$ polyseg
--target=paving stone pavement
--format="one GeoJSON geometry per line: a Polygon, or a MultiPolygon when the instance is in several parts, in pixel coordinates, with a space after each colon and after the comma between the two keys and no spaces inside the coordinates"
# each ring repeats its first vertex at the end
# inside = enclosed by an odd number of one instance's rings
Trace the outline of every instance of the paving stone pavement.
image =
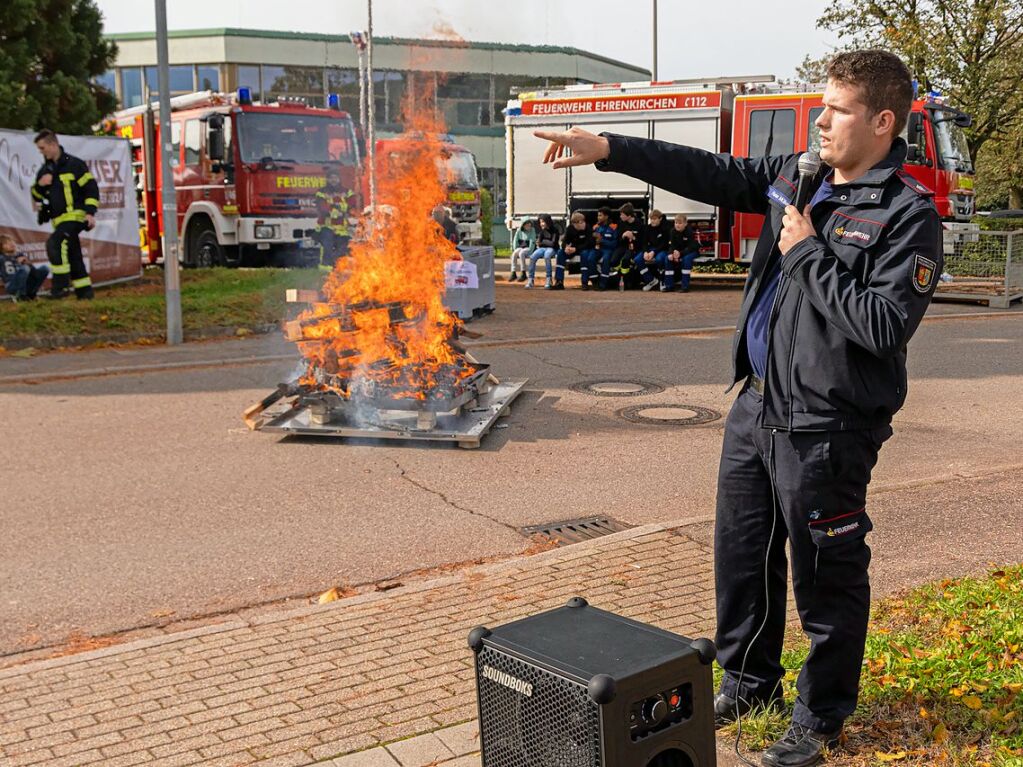
{"type": "Polygon", "coordinates": [[[465,641],[474,624],[498,625],[563,603],[573,595],[584,595],[591,604],[692,637],[712,635],[714,617],[711,550],[672,525],[649,525],[591,541],[501,563],[481,566],[391,591],[255,617],[0,670],[0,766],[44,765],[48,767],[128,767],[132,765],[230,767],[252,764],[297,767],[318,763],[355,767],[478,764],[472,656],[465,641]]]}

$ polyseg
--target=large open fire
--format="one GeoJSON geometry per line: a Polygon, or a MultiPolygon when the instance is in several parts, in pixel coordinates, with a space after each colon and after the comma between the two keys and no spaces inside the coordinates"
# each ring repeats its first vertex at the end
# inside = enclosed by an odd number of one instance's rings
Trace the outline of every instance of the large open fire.
{"type": "Polygon", "coordinates": [[[351,246],[349,257],[339,259],[322,288],[324,299],[299,316],[301,332],[298,344],[308,366],[299,383],[313,389],[334,392],[344,397],[379,394],[383,388],[403,398],[427,399],[448,390],[478,369],[450,345],[461,323],[443,304],[445,262],[459,258],[457,250],[430,216],[435,205],[446,197],[439,171],[445,149],[437,127],[424,118],[412,121],[406,133],[410,149],[397,161],[387,163],[388,173],[377,179],[378,208],[351,246]]]}

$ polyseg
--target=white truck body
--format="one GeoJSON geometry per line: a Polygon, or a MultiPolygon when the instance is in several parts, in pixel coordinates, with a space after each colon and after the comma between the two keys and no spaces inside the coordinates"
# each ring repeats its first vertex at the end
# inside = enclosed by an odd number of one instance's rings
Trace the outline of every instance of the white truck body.
{"type": "Polygon", "coordinates": [[[581,85],[518,94],[505,111],[507,167],[507,203],[506,224],[512,232],[525,220],[546,213],[563,222],[573,210],[591,211],[606,204],[616,207],[627,200],[648,211],[655,208],[670,217],[681,212],[694,221],[715,221],[715,207],[673,194],[622,174],[600,172],[590,165],[555,171],[541,161],[548,142],[533,136],[534,129],[564,131],[575,125],[593,133],[608,132],[684,144],[715,152],[726,151],[730,142],[732,105],[734,98],[731,82],[749,82],[751,77],[671,82],[581,85]]]}

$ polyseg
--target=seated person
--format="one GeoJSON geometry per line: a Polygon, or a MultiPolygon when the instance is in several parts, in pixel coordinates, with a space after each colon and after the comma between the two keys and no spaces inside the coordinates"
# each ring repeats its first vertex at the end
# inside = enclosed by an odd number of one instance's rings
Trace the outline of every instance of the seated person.
{"type": "Polygon", "coordinates": [[[651,290],[660,284],[658,274],[665,269],[667,261],[671,227],[665,219],[660,210],[655,209],[650,212],[650,219],[646,230],[642,249],[634,256],[634,264],[638,271],[645,292],[651,290]]]}
{"type": "Polygon", "coordinates": [[[559,290],[564,289],[563,281],[565,268],[568,259],[578,254],[580,260],[581,280],[583,289],[587,289],[591,266],[595,263],[596,255],[594,248],[594,233],[587,228],[585,216],[580,212],[576,211],[571,215],[570,222],[562,241],[562,249],[558,255],[558,264],[555,275],[554,289],[559,290]]]}
{"type": "Polygon", "coordinates": [[[689,288],[692,266],[699,253],[699,242],[693,229],[688,224],[687,216],[678,213],[674,220],[674,226],[670,234],[670,240],[669,251],[665,268],[662,291],[671,291],[674,287],[674,276],[676,267],[681,270],[680,291],[687,292],[689,288]]]}
{"type": "Polygon", "coordinates": [[[35,266],[31,264],[25,254],[17,250],[17,244],[12,236],[6,235],[0,235],[0,278],[3,282],[5,290],[15,301],[24,300],[34,300],[40,287],[49,274],[49,268],[45,266],[35,266]]]}
{"type": "MultiPolygon", "coordinates": [[[[605,268],[609,267],[613,254],[618,246],[618,225],[612,222],[612,210],[607,207],[603,207],[598,210],[597,223],[593,228],[594,240],[594,248],[592,260],[588,260],[589,270],[588,274],[590,279],[597,275],[599,262],[599,286],[600,290],[606,290],[609,275],[605,268]]],[[[589,289],[584,280],[583,289],[589,289]]]]}
{"type": "Polygon", "coordinates": [[[535,271],[537,262],[540,258],[544,258],[546,271],[545,289],[552,289],[552,261],[556,260],[558,249],[559,233],[550,215],[544,214],[539,217],[539,228],[537,235],[536,250],[531,254],[528,278],[525,287],[530,288],[534,287],[535,271]]]}
{"type": "Polygon", "coordinates": [[[630,273],[636,253],[641,251],[644,226],[631,203],[624,203],[619,210],[618,245],[612,253],[602,250],[601,272],[602,284],[601,289],[607,289],[611,283],[617,282],[619,290],[625,290],[625,280],[630,273]]]}
{"type": "Polygon", "coordinates": [[[536,232],[533,220],[525,219],[522,223],[512,239],[511,267],[508,281],[512,282],[519,281],[523,282],[527,280],[528,262],[529,257],[536,248],[536,232]]]}

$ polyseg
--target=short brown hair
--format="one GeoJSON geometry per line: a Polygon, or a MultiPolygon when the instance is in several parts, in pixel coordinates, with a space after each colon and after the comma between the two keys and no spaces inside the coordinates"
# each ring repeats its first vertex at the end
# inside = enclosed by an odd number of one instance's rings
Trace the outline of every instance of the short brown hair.
{"type": "Polygon", "coordinates": [[[40,141],[44,141],[50,143],[59,143],[58,138],[56,133],[48,128],[44,128],[37,133],[33,140],[34,144],[40,141]]]}
{"type": "Polygon", "coordinates": [[[585,215],[578,211],[572,213],[570,220],[573,223],[581,222],[585,223],[585,215]]]}
{"type": "Polygon", "coordinates": [[[659,209],[654,209],[650,211],[649,216],[651,218],[663,219],[664,217],[663,213],[659,209]]]}
{"type": "Polygon", "coordinates": [[[674,220],[676,223],[680,223],[684,222],[688,223],[688,218],[685,214],[679,213],[674,216],[674,220]]]}
{"type": "Polygon", "coordinates": [[[0,248],[2,248],[5,244],[9,242],[17,247],[17,242],[11,235],[5,234],[0,234],[0,248]]]}
{"type": "Polygon", "coordinates": [[[827,78],[844,84],[857,86],[860,91],[860,99],[866,106],[870,115],[875,115],[884,110],[891,110],[895,117],[893,137],[898,136],[905,126],[912,104],[913,97],[912,76],[904,62],[895,54],[879,49],[868,49],[841,53],[832,58],[827,67],[827,78]]]}

